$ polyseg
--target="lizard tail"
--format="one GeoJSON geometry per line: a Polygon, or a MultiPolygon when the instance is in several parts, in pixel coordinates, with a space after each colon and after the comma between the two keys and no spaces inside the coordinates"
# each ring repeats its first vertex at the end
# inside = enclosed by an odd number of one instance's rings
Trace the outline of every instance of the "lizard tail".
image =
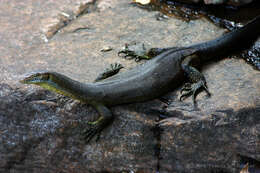
{"type": "Polygon", "coordinates": [[[214,40],[195,45],[193,47],[198,48],[199,52],[198,53],[204,57],[213,55],[216,56],[223,56],[247,49],[255,42],[260,35],[260,16],[258,16],[244,26],[240,28],[230,32],[214,40]]]}

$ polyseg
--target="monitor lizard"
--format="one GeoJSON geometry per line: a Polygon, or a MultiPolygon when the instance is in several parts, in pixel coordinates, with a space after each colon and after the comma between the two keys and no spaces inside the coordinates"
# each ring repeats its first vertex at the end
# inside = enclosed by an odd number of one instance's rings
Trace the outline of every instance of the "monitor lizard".
{"type": "Polygon", "coordinates": [[[84,130],[84,137],[87,143],[97,134],[100,134],[101,131],[112,122],[114,117],[109,108],[111,106],[129,103],[147,101],[161,96],[171,91],[179,86],[184,80],[186,73],[191,83],[185,85],[181,90],[182,94],[181,98],[192,95],[195,104],[195,95],[199,88],[203,88],[209,94],[210,94],[207,88],[205,77],[196,68],[200,63],[199,62],[203,63],[207,61],[229,55],[247,48],[253,44],[260,34],[260,15],[243,27],[233,31],[213,40],[185,47],[177,48],[169,48],[145,63],[137,66],[130,70],[97,82],[91,83],[82,83],[72,79],[62,74],[55,72],[42,72],[33,74],[20,81],[21,83],[38,85],[44,88],[52,91],[72,98],[91,105],[96,109],[100,116],[96,121],[87,123],[91,126],[84,130]]]}

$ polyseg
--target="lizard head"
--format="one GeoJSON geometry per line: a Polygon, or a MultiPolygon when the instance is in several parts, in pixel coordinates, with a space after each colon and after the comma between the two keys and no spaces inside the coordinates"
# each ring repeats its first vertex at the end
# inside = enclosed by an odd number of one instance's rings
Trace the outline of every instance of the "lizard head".
{"type": "Polygon", "coordinates": [[[38,72],[33,74],[32,74],[27,77],[23,78],[25,79],[20,80],[20,83],[27,84],[32,84],[37,85],[48,90],[61,94],[67,96],[75,98],[78,97],[73,94],[74,90],[72,89],[76,82],[76,81],[73,80],[63,75],[56,72],[38,72]]]}
{"type": "Polygon", "coordinates": [[[20,83],[26,84],[30,84],[41,85],[43,83],[49,83],[47,82],[51,81],[52,76],[50,72],[39,72],[37,73],[36,73],[24,78],[25,79],[20,80],[20,83]]]}
{"type": "Polygon", "coordinates": [[[38,72],[33,74],[32,74],[27,77],[23,78],[25,79],[20,80],[20,83],[27,84],[32,84],[40,86],[51,91],[57,92],[60,93],[62,89],[61,84],[62,80],[59,79],[63,76],[61,74],[59,78],[59,74],[55,72],[38,72]]]}

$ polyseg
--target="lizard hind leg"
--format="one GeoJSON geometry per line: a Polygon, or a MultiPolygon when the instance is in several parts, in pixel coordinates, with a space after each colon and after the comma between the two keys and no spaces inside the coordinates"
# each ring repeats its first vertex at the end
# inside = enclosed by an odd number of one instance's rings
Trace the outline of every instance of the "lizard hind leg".
{"type": "Polygon", "coordinates": [[[186,98],[190,96],[192,96],[193,103],[196,104],[196,96],[201,89],[205,90],[207,93],[209,97],[211,94],[208,89],[204,75],[195,68],[189,65],[189,64],[193,58],[197,58],[197,56],[195,55],[190,55],[192,56],[188,56],[182,63],[182,68],[187,75],[191,83],[186,83],[181,90],[181,95],[180,99],[181,101],[186,98]]]}
{"type": "Polygon", "coordinates": [[[88,143],[96,134],[97,136],[96,141],[98,140],[101,133],[103,129],[107,127],[109,124],[113,122],[113,118],[114,118],[112,113],[111,112],[107,107],[102,104],[96,104],[98,105],[94,105],[96,109],[100,116],[97,121],[89,122],[86,123],[90,126],[89,128],[85,128],[81,133],[82,136],[86,143],[88,143]]]}
{"type": "Polygon", "coordinates": [[[118,52],[118,56],[127,59],[132,60],[130,59],[135,59],[136,62],[138,62],[143,59],[145,60],[149,60],[158,55],[170,49],[180,49],[176,47],[162,48],[146,48],[146,47],[143,42],[142,44],[134,42],[134,43],[127,44],[126,43],[124,48],[118,52]]]}

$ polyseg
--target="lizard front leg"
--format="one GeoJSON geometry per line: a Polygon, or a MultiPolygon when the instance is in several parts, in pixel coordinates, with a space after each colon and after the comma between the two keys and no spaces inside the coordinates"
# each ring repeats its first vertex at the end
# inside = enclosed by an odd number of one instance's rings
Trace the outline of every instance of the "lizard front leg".
{"type": "Polygon", "coordinates": [[[191,55],[186,57],[182,62],[181,66],[184,71],[188,77],[191,83],[186,83],[181,90],[181,95],[180,100],[182,101],[183,99],[192,95],[192,99],[194,104],[196,104],[196,96],[198,92],[200,89],[204,89],[207,93],[209,97],[211,95],[207,87],[206,81],[204,75],[195,68],[190,65],[190,62],[194,59],[198,58],[199,57],[195,54],[193,54],[191,55]]]}
{"type": "Polygon", "coordinates": [[[101,104],[98,103],[93,105],[96,109],[100,116],[98,119],[98,120],[91,122],[87,122],[90,127],[91,128],[87,128],[82,131],[83,138],[85,139],[86,143],[88,143],[96,134],[97,136],[97,141],[99,138],[100,134],[104,128],[106,128],[109,124],[113,122],[113,118],[114,118],[112,113],[111,112],[105,105],[101,104]]]}
{"type": "Polygon", "coordinates": [[[108,68],[102,73],[98,75],[98,77],[93,81],[96,82],[97,82],[110,77],[116,74],[123,68],[124,68],[121,64],[117,63],[113,63],[115,64],[112,64],[111,63],[110,68],[108,68]]]}

